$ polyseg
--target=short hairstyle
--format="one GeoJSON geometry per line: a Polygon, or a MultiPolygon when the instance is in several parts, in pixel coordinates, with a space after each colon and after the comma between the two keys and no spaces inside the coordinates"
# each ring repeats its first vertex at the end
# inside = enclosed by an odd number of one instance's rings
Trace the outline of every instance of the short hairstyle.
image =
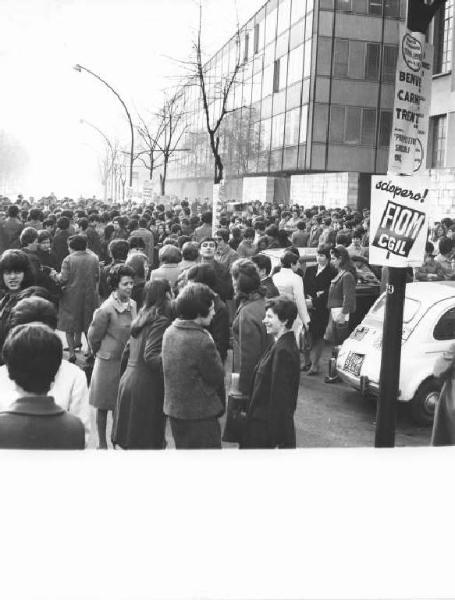
{"type": "Polygon", "coordinates": [[[445,237],[441,237],[439,241],[439,253],[443,255],[445,255],[451,252],[453,248],[454,244],[453,240],[449,238],[445,237]]]}
{"type": "Polygon", "coordinates": [[[425,252],[430,255],[433,255],[434,251],[434,246],[432,242],[427,242],[425,246],[425,252]]]}
{"type": "Polygon", "coordinates": [[[141,280],[145,280],[146,272],[146,268],[144,258],[141,254],[131,254],[127,259],[125,264],[133,269],[135,273],[135,280],[137,281],[141,280]]]}
{"type": "Polygon", "coordinates": [[[78,226],[84,231],[88,228],[89,222],[87,218],[85,217],[81,217],[83,218],[79,218],[77,222],[78,226]]]}
{"type": "Polygon", "coordinates": [[[217,279],[214,267],[212,265],[205,263],[201,263],[191,267],[187,272],[187,280],[197,283],[202,283],[206,285],[213,290],[216,288],[217,283],[217,279]]]}
{"type": "Polygon", "coordinates": [[[131,237],[130,237],[128,241],[129,247],[131,249],[135,249],[139,248],[140,249],[145,250],[146,246],[144,239],[141,237],[136,235],[131,237]]]}
{"type": "Polygon", "coordinates": [[[34,208],[30,210],[29,215],[29,220],[37,220],[42,221],[43,219],[43,212],[40,210],[42,209],[34,208]]]}
{"type": "Polygon", "coordinates": [[[225,243],[228,243],[229,239],[229,231],[226,229],[221,228],[216,231],[216,237],[220,237],[225,243]]]}
{"type": "Polygon", "coordinates": [[[202,223],[208,224],[212,224],[212,213],[211,211],[207,211],[202,214],[201,219],[202,223]]]}
{"type": "Polygon", "coordinates": [[[57,310],[54,304],[48,300],[39,296],[32,296],[20,300],[13,308],[10,315],[8,325],[10,330],[16,326],[34,322],[38,322],[43,323],[54,330],[57,328],[57,310]]]}
{"type": "Polygon", "coordinates": [[[345,270],[350,271],[354,274],[356,271],[355,267],[347,250],[343,245],[338,245],[331,249],[331,254],[335,257],[341,260],[340,264],[340,268],[345,270]]]}
{"type": "Polygon", "coordinates": [[[10,205],[8,208],[7,215],[8,213],[8,217],[13,218],[17,218],[19,214],[19,207],[16,205],[10,205]]]}
{"type": "Polygon", "coordinates": [[[255,263],[249,259],[242,258],[237,260],[232,264],[231,271],[232,276],[236,282],[238,291],[242,294],[249,294],[259,290],[260,286],[260,276],[255,263]]]}
{"type": "Polygon", "coordinates": [[[21,285],[21,290],[35,283],[35,279],[31,263],[29,257],[22,250],[14,249],[9,249],[2,253],[0,260],[0,287],[4,288],[3,274],[6,272],[24,272],[24,278],[21,285]]]}
{"type": "Polygon", "coordinates": [[[20,243],[22,247],[28,246],[29,244],[34,242],[37,240],[38,236],[38,231],[33,227],[27,227],[22,230],[22,231],[20,235],[20,243]]]}
{"type": "Polygon", "coordinates": [[[26,392],[43,395],[47,394],[62,362],[63,352],[62,342],[56,333],[46,325],[34,322],[18,326],[11,330],[3,347],[3,358],[7,366],[9,377],[26,392]]]}
{"type": "Polygon", "coordinates": [[[317,249],[317,254],[322,255],[324,255],[327,259],[329,262],[331,257],[330,252],[330,247],[329,247],[325,245],[320,245],[317,249]]]}
{"type": "Polygon", "coordinates": [[[271,271],[272,265],[270,257],[264,254],[257,254],[253,256],[252,255],[251,260],[255,263],[259,270],[265,270],[267,276],[269,275],[271,271]]]}
{"type": "Polygon", "coordinates": [[[279,320],[283,323],[285,323],[287,329],[291,329],[298,314],[297,307],[295,302],[289,298],[284,296],[278,296],[278,297],[267,300],[265,306],[266,310],[269,309],[275,314],[277,315],[279,320]]]}
{"type": "Polygon", "coordinates": [[[276,238],[278,237],[279,229],[277,225],[272,224],[265,228],[265,234],[270,237],[276,238]]]}
{"type": "Polygon", "coordinates": [[[114,239],[109,244],[109,252],[114,260],[121,260],[125,261],[127,257],[129,249],[128,241],[119,239],[114,239]]]}
{"type": "Polygon", "coordinates": [[[49,232],[45,230],[42,230],[38,232],[38,243],[41,243],[47,240],[49,240],[50,242],[51,237],[49,232]]]}
{"type": "Polygon", "coordinates": [[[184,260],[192,261],[196,261],[197,260],[199,255],[199,251],[198,244],[195,242],[187,242],[183,244],[182,249],[182,256],[184,260]]]}
{"type": "Polygon", "coordinates": [[[175,246],[170,244],[165,244],[159,251],[159,259],[160,263],[175,264],[179,263],[182,259],[182,255],[179,248],[175,246]]]}
{"type": "Polygon", "coordinates": [[[110,270],[108,277],[108,283],[113,290],[117,289],[121,281],[122,277],[130,277],[134,280],[135,275],[135,271],[130,266],[123,264],[114,265],[110,270]]]}
{"type": "Polygon", "coordinates": [[[140,218],[138,222],[139,229],[140,228],[147,228],[147,224],[148,224],[146,219],[144,218],[140,218]]]}
{"type": "Polygon", "coordinates": [[[254,239],[255,235],[255,231],[252,227],[248,227],[244,230],[243,234],[243,238],[254,239]]]}
{"type": "Polygon", "coordinates": [[[286,251],[282,256],[280,260],[282,268],[289,268],[294,265],[298,264],[298,257],[295,253],[290,251],[286,251]]]}
{"type": "Polygon", "coordinates": [[[193,320],[199,317],[207,317],[215,298],[215,293],[206,285],[202,283],[190,283],[181,290],[176,301],[176,310],[179,317],[185,320],[193,320]]]}
{"type": "Polygon", "coordinates": [[[338,245],[342,245],[346,247],[350,245],[351,241],[351,237],[347,234],[343,233],[338,233],[336,237],[336,244],[338,245]]]}
{"type": "Polygon", "coordinates": [[[362,228],[356,228],[353,230],[352,237],[353,238],[359,238],[361,239],[363,237],[364,231],[362,228]]]}
{"type": "Polygon", "coordinates": [[[62,216],[57,219],[57,223],[56,224],[59,229],[63,230],[67,230],[69,227],[70,223],[69,219],[65,216],[62,216]]]}
{"type": "Polygon", "coordinates": [[[70,248],[76,251],[83,251],[87,249],[87,243],[88,241],[85,235],[76,234],[69,237],[68,244],[70,248]]]}
{"type": "Polygon", "coordinates": [[[218,243],[216,239],[214,237],[206,236],[200,241],[200,245],[201,245],[205,242],[212,242],[214,243],[216,247],[218,247],[218,243]]]}

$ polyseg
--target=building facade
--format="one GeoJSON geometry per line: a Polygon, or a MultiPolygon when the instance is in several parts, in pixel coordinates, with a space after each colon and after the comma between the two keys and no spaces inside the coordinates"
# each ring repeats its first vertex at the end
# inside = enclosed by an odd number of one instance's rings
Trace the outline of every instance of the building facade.
{"type": "MultiPolygon", "coordinates": [[[[275,200],[306,205],[323,204],[329,207],[350,205],[365,206],[369,203],[371,174],[386,172],[392,119],[393,97],[400,22],[405,20],[407,0],[270,0],[240,29],[240,43],[235,35],[207,63],[207,79],[212,87],[211,108],[215,116],[220,107],[216,86],[229,72],[240,55],[243,66],[228,99],[230,113],[224,118],[221,137],[227,200],[275,200]]],[[[186,116],[186,131],[182,144],[189,151],[176,153],[168,177],[168,191],[182,197],[212,197],[213,167],[198,85],[189,85],[183,91],[186,116]]],[[[442,152],[450,127],[455,127],[446,110],[438,114],[436,104],[432,104],[431,155],[443,160],[442,152]]],[[[452,53],[447,50],[453,39],[442,32],[449,31],[444,17],[433,34],[439,37],[441,66],[451,64],[452,53]]],[[[441,101],[446,101],[449,88],[455,104],[452,75],[445,73],[435,77],[435,86],[444,86],[441,101]]],[[[453,0],[448,0],[447,14],[451,14],[453,0]]],[[[451,158],[455,168],[455,152],[451,158]]]]}

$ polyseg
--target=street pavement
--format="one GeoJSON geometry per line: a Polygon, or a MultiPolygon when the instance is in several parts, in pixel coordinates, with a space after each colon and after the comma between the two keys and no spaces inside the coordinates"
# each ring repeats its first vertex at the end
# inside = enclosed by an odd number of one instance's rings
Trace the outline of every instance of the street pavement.
{"type": "MultiPolygon", "coordinates": [[[[375,403],[369,399],[363,398],[361,394],[343,383],[329,384],[324,383],[325,367],[318,376],[308,376],[302,371],[295,419],[297,443],[297,448],[325,448],[374,447],[376,411],[375,403]]],[[[429,446],[432,428],[416,425],[410,418],[407,404],[400,402],[397,406],[396,437],[395,442],[396,447],[429,446]]],[[[91,409],[92,428],[88,447],[93,450],[97,445],[94,409],[91,409]]],[[[167,448],[173,448],[174,446],[168,425],[166,431],[167,448]]],[[[229,389],[230,375],[230,361],[228,357],[226,380],[226,388],[229,389]]],[[[329,356],[327,351],[321,364],[326,367],[329,356]]],[[[84,357],[81,353],[77,363],[82,364],[84,357]]],[[[227,448],[237,448],[232,444],[223,444],[227,448]]],[[[110,436],[111,421],[109,417],[108,426],[110,436]]]]}

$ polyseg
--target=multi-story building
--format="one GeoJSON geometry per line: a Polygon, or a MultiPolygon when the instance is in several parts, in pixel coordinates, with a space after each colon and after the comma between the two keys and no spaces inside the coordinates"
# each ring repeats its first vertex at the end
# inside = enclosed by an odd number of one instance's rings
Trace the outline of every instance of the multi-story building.
{"type": "MultiPolygon", "coordinates": [[[[405,20],[407,0],[269,0],[240,30],[240,49],[235,35],[207,63],[208,80],[213,85],[231,70],[239,51],[244,63],[239,77],[229,99],[229,109],[237,109],[224,118],[222,137],[227,199],[296,202],[306,205],[323,204],[327,206],[369,205],[371,174],[386,172],[392,119],[393,97],[400,22],[405,20]]],[[[183,144],[190,151],[177,153],[168,176],[168,191],[183,197],[212,197],[213,167],[198,86],[187,86],[184,91],[184,101],[187,114],[187,131],[183,144]]],[[[452,24],[453,0],[448,0],[431,33],[437,46],[435,60],[440,67],[433,83],[440,105],[432,101],[431,158],[437,167],[455,165],[455,153],[445,151],[448,134],[455,126],[448,109],[455,103],[454,80],[450,71],[452,62],[452,24]]],[[[213,93],[213,110],[220,108],[213,93]]]]}

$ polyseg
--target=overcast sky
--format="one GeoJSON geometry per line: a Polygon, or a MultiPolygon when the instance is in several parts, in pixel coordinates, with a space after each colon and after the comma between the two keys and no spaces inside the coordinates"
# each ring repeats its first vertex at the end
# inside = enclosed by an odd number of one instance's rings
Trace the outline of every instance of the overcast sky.
{"type": "MultiPolygon", "coordinates": [[[[80,63],[106,79],[121,94],[132,113],[157,108],[162,90],[172,85],[179,70],[178,63],[169,57],[183,60],[189,56],[197,25],[198,3],[194,0],[0,0],[0,21],[3,25],[0,40],[0,68],[2,87],[0,98],[0,128],[15,136],[27,149],[30,159],[29,167],[13,193],[39,196],[53,191],[59,196],[71,196],[101,194],[98,163],[103,151],[102,137],[88,126],[80,123],[82,118],[105,132],[108,137],[128,141],[128,125],[120,104],[110,91],[88,74],[78,73],[72,69],[73,64],[80,63]]],[[[263,0],[205,0],[203,38],[208,54],[214,53],[234,33],[237,15],[241,25],[264,4],[263,0]]]]}

